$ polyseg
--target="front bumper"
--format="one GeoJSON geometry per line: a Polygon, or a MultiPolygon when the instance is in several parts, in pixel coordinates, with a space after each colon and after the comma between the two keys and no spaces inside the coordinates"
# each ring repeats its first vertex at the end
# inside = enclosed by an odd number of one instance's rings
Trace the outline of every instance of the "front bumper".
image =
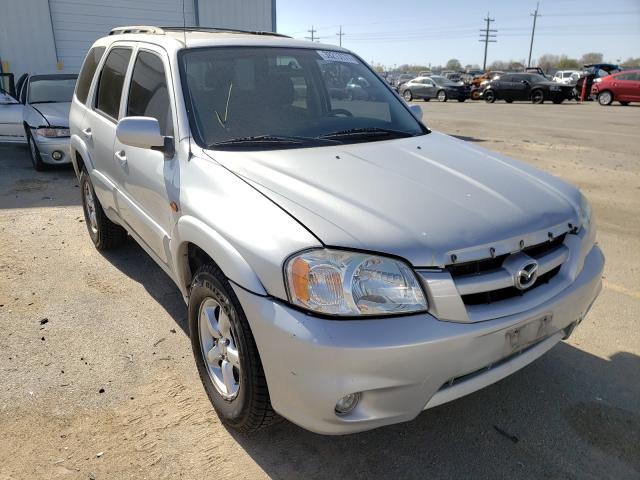
{"type": "Polygon", "coordinates": [[[70,148],[70,137],[63,137],[51,138],[39,136],[34,133],[33,137],[38,148],[42,161],[47,164],[58,165],[71,163],[70,148]],[[52,155],[54,152],[58,152],[62,155],[59,160],[55,160],[52,155]]]}
{"type": "Polygon", "coordinates": [[[262,361],[274,409],[283,416],[306,429],[323,434],[341,434],[357,432],[413,419],[423,410],[458,398],[498,381],[536,359],[569,334],[586,314],[600,291],[604,258],[599,248],[595,245],[586,256],[582,270],[571,285],[549,300],[527,311],[493,320],[471,323],[460,323],[440,321],[428,314],[381,319],[349,320],[329,320],[308,315],[270,298],[257,296],[235,286],[235,291],[249,320],[262,361]],[[511,349],[507,333],[542,317],[550,319],[539,342],[516,354],[511,349]],[[338,417],[334,411],[335,403],[343,395],[362,391],[361,401],[352,413],[338,417]]]}

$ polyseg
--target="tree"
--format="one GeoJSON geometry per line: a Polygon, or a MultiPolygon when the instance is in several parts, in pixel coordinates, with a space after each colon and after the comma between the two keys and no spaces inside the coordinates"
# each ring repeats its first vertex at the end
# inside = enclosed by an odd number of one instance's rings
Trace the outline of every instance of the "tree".
{"type": "Polygon", "coordinates": [[[446,69],[455,71],[459,71],[462,70],[462,66],[459,60],[455,59],[450,59],[446,64],[446,69]]]}
{"type": "Polygon", "coordinates": [[[579,63],[583,65],[588,64],[593,64],[602,63],[603,61],[603,54],[598,52],[588,52],[590,53],[585,53],[581,58],[579,63]]]}
{"type": "Polygon", "coordinates": [[[488,66],[487,70],[496,71],[503,71],[507,70],[508,65],[505,62],[501,61],[494,61],[488,66]]]}
{"type": "Polygon", "coordinates": [[[538,60],[537,66],[541,68],[543,71],[548,72],[555,69],[560,59],[557,55],[549,54],[543,54],[538,60]]]}
{"type": "Polygon", "coordinates": [[[512,60],[508,63],[507,69],[511,71],[523,71],[525,68],[524,62],[512,60]]]}
{"type": "Polygon", "coordinates": [[[576,59],[570,58],[566,55],[561,55],[558,61],[555,66],[559,70],[574,70],[579,68],[579,64],[576,59]]]}
{"type": "Polygon", "coordinates": [[[636,68],[640,67],[640,57],[638,58],[634,58],[630,57],[623,62],[621,64],[622,67],[627,68],[636,67],[636,68]]]}

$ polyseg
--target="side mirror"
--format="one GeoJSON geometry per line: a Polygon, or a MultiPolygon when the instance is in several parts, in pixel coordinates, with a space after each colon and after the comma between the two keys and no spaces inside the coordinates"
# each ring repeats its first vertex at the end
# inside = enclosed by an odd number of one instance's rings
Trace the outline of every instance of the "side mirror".
{"type": "Polygon", "coordinates": [[[421,121],[423,116],[423,112],[420,106],[415,104],[412,104],[408,106],[412,114],[420,121],[421,121]]]}
{"type": "Polygon", "coordinates": [[[119,141],[124,144],[135,147],[155,150],[163,152],[166,158],[172,158],[175,153],[175,148],[172,137],[165,137],[161,135],[159,123],[157,119],[149,117],[125,117],[118,122],[116,129],[116,135],[119,141]]]}

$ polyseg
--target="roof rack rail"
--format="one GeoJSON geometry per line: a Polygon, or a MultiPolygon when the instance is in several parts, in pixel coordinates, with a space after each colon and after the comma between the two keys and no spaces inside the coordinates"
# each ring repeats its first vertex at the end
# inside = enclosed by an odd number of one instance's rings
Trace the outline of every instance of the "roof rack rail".
{"type": "Polygon", "coordinates": [[[117,27],[110,30],[109,35],[128,34],[164,34],[164,30],[162,28],[155,26],[138,25],[136,26],[127,26],[117,27]]]}
{"type": "Polygon", "coordinates": [[[205,32],[233,33],[248,34],[291,38],[290,36],[274,32],[262,31],[257,31],[237,29],[217,27],[187,26],[164,26],[162,27],[144,27],[147,28],[156,28],[162,32],[167,31],[205,32]]]}

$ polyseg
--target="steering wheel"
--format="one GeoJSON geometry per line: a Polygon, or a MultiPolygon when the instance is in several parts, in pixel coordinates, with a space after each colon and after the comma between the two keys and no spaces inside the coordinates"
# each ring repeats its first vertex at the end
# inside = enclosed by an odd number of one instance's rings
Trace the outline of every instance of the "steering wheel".
{"type": "Polygon", "coordinates": [[[345,109],[340,108],[336,109],[332,109],[328,114],[328,116],[334,117],[333,116],[343,115],[347,117],[353,117],[353,113],[345,109]]]}

